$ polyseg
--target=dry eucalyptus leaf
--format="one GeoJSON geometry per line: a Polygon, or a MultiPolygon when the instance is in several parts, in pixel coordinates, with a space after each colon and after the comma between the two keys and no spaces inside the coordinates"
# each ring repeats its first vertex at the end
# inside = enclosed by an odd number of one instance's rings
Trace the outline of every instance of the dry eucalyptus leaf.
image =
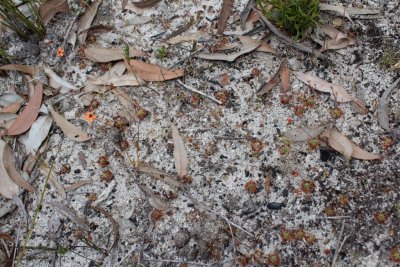
{"type": "Polygon", "coordinates": [[[150,8],[154,6],[162,0],[143,0],[145,1],[136,2],[132,2],[133,5],[139,8],[150,8]]]}
{"type": "Polygon", "coordinates": [[[252,12],[252,9],[255,3],[254,0],[248,0],[248,1],[243,12],[241,13],[240,18],[240,25],[242,30],[244,30],[246,27],[246,23],[248,20],[251,13],[255,13],[257,12],[252,12]]]}
{"type": "Polygon", "coordinates": [[[145,81],[164,81],[178,78],[183,76],[184,74],[184,70],[182,69],[173,70],[169,70],[154,64],[146,63],[142,61],[138,60],[130,60],[129,62],[132,69],[138,77],[145,81]]]}
{"type": "Polygon", "coordinates": [[[386,131],[390,131],[388,109],[388,99],[393,90],[394,90],[399,83],[400,82],[400,78],[399,78],[388,88],[387,88],[382,96],[379,101],[378,106],[378,111],[377,109],[378,115],[378,119],[379,123],[386,131]]]}
{"type": "Polygon", "coordinates": [[[332,99],[340,103],[342,103],[349,102],[354,100],[347,92],[342,86],[327,82],[317,77],[310,74],[306,74],[298,71],[292,73],[298,78],[298,79],[312,88],[321,92],[330,93],[332,99]]]}
{"type": "Polygon", "coordinates": [[[217,25],[218,33],[221,34],[222,34],[226,26],[226,24],[232,12],[234,1],[235,0],[223,0],[222,7],[219,15],[219,19],[217,25]]]}
{"type": "Polygon", "coordinates": [[[89,29],[95,16],[96,16],[98,8],[102,1],[103,0],[97,0],[89,7],[85,14],[81,17],[79,21],[77,33],[78,33],[78,42],[79,44],[83,44],[85,43],[88,32],[87,30],[89,29]]]}
{"type": "Polygon", "coordinates": [[[171,208],[171,206],[152,192],[153,191],[144,185],[140,185],[140,184],[138,185],[141,191],[145,193],[145,194],[147,198],[148,196],[150,205],[159,210],[166,210],[171,208]]]}
{"type": "Polygon", "coordinates": [[[138,170],[139,171],[147,174],[156,179],[163,181],[170,186],[179,188],[180,189],[184,189],[185,185],[179,181],[174,177],[154,167],[140,164],[138,170]]]}
{"type": "Polygon", "coordinates": [[[340,153],[345,156],[346,159],[350,159],[353,152],[353,150],[352,145],[350,140],[342,134],[336,130],[332,129],[330,129],[327,134],[328,139],[328,143],[332,148],[340,153]]]}
{"type": "Polygon", "coordinates": [[[378,10],[367,9],[351,7],[340,6],[320,3],[319,6],[319,10],[322,11],[330,11],[334,12],[339,15],[345,16],[351,20],[351,17],[357,17],[362,16],[360,17],[367,16],[376,15],[380,14],[380,11],[378,10]]]}
{"type": "Polygon", "coordinates": [[[1,195],[6,198],[11,199],[18,194],[19,189],[17,183],[16,185],[10,177],[4,165],[4,150],[7,145],[4,141],[0,139],[0,195],[1,195]]]}
{"type": "Polygon", "coordinates": [[[312,126],[298,127],[289,131],[285,134],[287,138],[294,142],[303,142],[317,137],[325,130],[326,126],[324,125],[314,125],[312,126]]]}
{"type": "MultiPolygon", "coordinates": [[[[123,60],[125,57],[123,53],[123,49],[121,48],[112,48],[92,47],[88,47],[84,49],[84,51],[86,58],[94,62],[98,62],[102,63],[120,60],[123,60]]],[[[131,47],[130,49],[129,47],[129,55],[132,57],[144,56],[146,53],[139,50],[137,50],[131,47]]]]}
{"type": "Polygon", "coordinates": [[[10,112],[8,111],[4,111],[5,108],[8,107],[13,104],[17,103],[21,104],[24,100],[23,98],[18,95],[14,93],[5,93],[0,96],[0,106],[3,110],[0,112],[10,112]]]}
{"type": "Polygon", "coordinates": [[[7,135],[17,135],[21,134],[25,132],[29,129],[36,119],[38,115],[42,100],[43,87],[41,83],[37,82],[35,86],[35,90],[33,95],[30,99],[24,110],[18,116],[14,122],[7,131],[7,135]]]}
{"type": "Polygon", "coordinates": [[[280,80],[282,81],[282,91],[283,93],[287,93],[290,89],[290,82],[289,78],[290,74],[290,70],[288,68],[288,63],[286,57],[281,63],[276,73],[272,76],[268,82],[262,84],[257,94],[258,95],[260,96],[265,94],[272,90],[277,84],[280,80]],[[282,80],[283,77],[284,80],[282,80]]]}
{"type": "Polygon", "coordinates": [[[280,68],[279,67],[279,72],[281,83],[281,93],[286,94],[290,91],[291,84],[290,81],[290,74],[291,72],[288,66],[288,61],[286,57],[282,62],[280,68]]]}
{"type": "Polygon", "coordinates": [[[85,181],[81,181],[74,183],[73,184],[64,186],[65,191],[68,192],[75,190],[80,187],[88,184],[92,184],[94,182],[91,180],[83,180],[85,181]]]}
{"type": "Polygon", "coordinates": [[[0,113],[0,128],[4,128],[4,129],[8,130],[14,122],[17,117],[17,115],[12,113],[0,113]]]}
{"type": "Polygon", "coordinates": [[[41,4],[39,8],[39,15],[41,19],[41,21],[45,24],[49,22],[55,15],[58,12],[68,13],[69,12],[69,8],[68,1],[66,0],[47,0],[47,1],[41,4]]]}
{"type": "Polygon", "coordinates": [[[13,153],[10,147],[6,144],[5,143],[3,150],[3,156],[2,154],[3,160],[3,165],[7,172],[9,177],[18,185],[23,188],[31,192],[35,191],[34,187],[27,181],[25,180],[17,170],[15,166],[15,163],[13,153]]]}
{"type": "Polygon", "coordinates": [[[188,158],[185,146],[183,141],[175,125],[171,124],[173,141],[174,143],[174,152],[173,150],[175,165],[178,176],[182,177],[188,174],[188,158]]]}
{"type": "Polygon", "coordinates": [[[69,82],[63,79],[55,73],[52,69],[48,68],[45,68],[44,71],[48,77],[49,79],[49,86],[57,90],[60,90],[61,93],[65,93],[69,91],[70,90],[78,90],[78,88],[69,82]]]}
{"type": "Polygon", "coordinates": [[[77,215],[75,211],[69,208],[63,204],[59,202],[55,201],[49,201],[48,204],[55,208],[57,211],[68,218],[73,222],[82,228],[88,231],[91,231],[90,227],[88,225],[85,220],[77,215]]]}
{"type": "Polygon", "coordinates": [[[37,151],[42,143],[46,138],[48,134],[52,124],[52,118],[49,116],[39,116],[35,122],[32,125],[26,137],[21,139],[20,137],[20,140],[25,146],[26,153],[34,155],[37,151]]]}
{"type": "Polygon", "coordinates": [[[89,83],[96,85],[111,85],[116,87],[125,86],[136,86],[140,85],[140,82],[135,75],[131,73],[127,73],[127,74],[118,77],[114,77],[107,79],[104,78],[106,77],[100,77],[94,80],[89,81],[89,83]]]}
{"type": "Polygon", "coordinates": [[[322,50],[328,50],[341,49],[347,47],[347,46],[355,44],[355,40],[352,38],[350,38],[343,33],[333,27],[329,25],[324,25],[320,27],[323,32],[328,35],[331,39],[322,43],[322,50]]]}
{"type": "Polygon", "coordinates": [[[209,60],[219,60],[231,62],[235,61],[239,56],[246,54],[253,51],[254,50],[259,47],[261,42],[258,40],[256,40],[246,36],[238,36],[242,44],[239,51],[235,53],[230,54],[218,53],[200,53],[196,56],[199,58],[209,60]]]}
{"type": "Polygon", "coordinates": [[[37,72],[38,72],[38,68],[37,67],[33,67],[25,65],[17,64],[8,64],[10,65],[6,65],[0,66],[0,70],[18,71],[21,72],[28,74],[32,76],[33,75],[37,72]]]}
{"type": "Polygon", "coordinates": [[[255,51],[260,52],[271,53],[275,55],[279,54],[278,53],[277,50],[266,43],[265,42],[261,42],[260,45],[255,51]]]}
{"type": "Polygon", "coordinates": [[[123,10],[125,11],[126,10],[130,11],[138,15],[142,15],[144,13],[144,9],[136,7],[131,1],[129,1],[126,3],[127,4],[123,6],[123,10]]]}
{"type": "Polygon", "coordinates": [[[368,152],[362,149],[338,131],[334,129],[330,129],[326,134],[328,138],[328,144],[334,149],[345,156],[348,160],[352,157],[357,159],[366,160],[375,160],[383,158],[379,155],[368,152]]]}
{"type": "Polygon", "coordinates": [[[48,108],[52,116],[56,123],[61,129],[68,138],[74,141],[83,142],[89,140],[90,138],[87,133],[86,133],[82,131],[77,127],[68,121],[55,111],[52,106],[49,105],[48,108]]]}
{"type": "Polygon", "coordinates": [[[206,39],[210,38],[210,35],[206,32],[201,31],[197,31],[197,32],[185,35],[181,36],[183,35],[173,37],[167,40],[166,39],[166,43],[171,44],[176,44],[184,42],[187,42],[198,41],[203,38],[206,39]]]}

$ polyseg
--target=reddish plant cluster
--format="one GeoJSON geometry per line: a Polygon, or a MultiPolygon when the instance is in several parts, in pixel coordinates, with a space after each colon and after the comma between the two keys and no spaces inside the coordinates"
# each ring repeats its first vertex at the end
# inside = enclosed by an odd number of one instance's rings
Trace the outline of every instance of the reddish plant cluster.
{"type": "Polygon", "coordinates": [[[281,238],[284,243],[292,241],[305,241],[307,244],[312,245],[317,241],[316,237],[314,234],[304,231],[304,229],[300,228],[293,230],[285,228],[287,227],[282,227],[281,230],[281,238]]]}
{"type": "Polygon", "coordinates": [[[257,193],[259,190],[257,183],[253,180],[251,180],[247,182],[244,186],[245,190],[250,193],[257,193]]]}

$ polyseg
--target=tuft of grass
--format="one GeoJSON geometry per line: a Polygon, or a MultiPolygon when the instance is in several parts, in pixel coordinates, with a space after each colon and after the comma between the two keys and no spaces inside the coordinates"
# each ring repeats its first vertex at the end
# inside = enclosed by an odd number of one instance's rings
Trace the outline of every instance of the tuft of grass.
{"type": "Polygon", "coordinates": [[[316,27],[319,21],[319,0],[256,0],[257,4],[259,5],[263,12],[266,17],[293,36],[294,40],[299,40],[305,37],[307,30],[311,29],[316,27]],[[270,7],[269,11],[267,12],[264,6],[270,7]]]}
{"type": "Polygon", "coordinates": [[[44,38],[46,31],[44,26],[39,17],[38,8],[39,6],[37,0],[27,0],[26,2],[29,8],[32,13],[32,17],[31,19],[25,16],[11,0],[0,0],[0,16],[3,20],[1,23],[15,32],[24,40],[29,40],[33,34],[35,36],[40,40],[44,38]]]}

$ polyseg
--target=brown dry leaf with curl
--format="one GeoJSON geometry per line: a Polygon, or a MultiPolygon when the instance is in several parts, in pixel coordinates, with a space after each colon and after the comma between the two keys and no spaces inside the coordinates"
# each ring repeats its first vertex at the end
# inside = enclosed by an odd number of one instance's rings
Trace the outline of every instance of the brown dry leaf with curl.
{"type": "Polygon", "coordinates": [[[25,132],[29,129],[36,119],[39,113],[39,111],[42,101],[43,87],[41,83],[37,82],[35,86],[35,90],[26,107],[25,108],[10,127],[7,132],[7,135],[17,135],[21,134],[25,132]]]}
{"type": "Polygon", "coordinates": [[[234,4],[234,0],[223,0],[222,7],[221,9],[217,26],[219,35],[220,34],[222,34],[226,26],[226,24],[232,12],[233,4],[234,4]]]}
{"type": "Polygon", "coordinates": [[[294,142],[304,142],[317,137],[325,130],[326,126],[324,125],[311,125],[313,126],[298,127],[291,130],[285,133],[285,136],[290,140],[294,142]]]}
{"type": "Polygon", "coordinates": [[[78,40],[79,44],[83,44],[85,43],[88,32],[87,30],[89,29],[97,13],[98,8],[102,1],[103,0],[98,0],[91,5],[86,12],[81,18],[79,21],[77,33],[78,35],[78,40]]]}
{"type": "MultiPolygon", "coordinates": [[[[88,47],[84,49],[85,57],[90,60],[94,62],[98,62],[102,63],[114,61],[121,60],[125,59],[122,48],[113,48],[93,47],[88,47]]],[[[129,55],[132,57],[143,56],[147,54],[143,52],[130,47],[129,50],[129,55]]]]}
{"type": "Polygon", "coordinates": [[[11,179],[5,167],[4,160],[4,151],[7,145],[4,141],[0,139],[0,195],[1,195],[6,198],[11,199],[18,194],[19,189],[17,184],[11,179]]]}
{"type": "Polygon", "coordinates": [[[328,139],[328,144],[335,150],[342,154],[348,159],[352,157],[357,159],[366,160],[377,160],[383,158],[379,155],[370,153],[362,149],[354,143],[341,133],[335,129],[330,129],[324,134],[328,139]]]}
{"type": "Polygon", "coordinates": [[[340,103],[342,103],[354,101],[354,98],[350,95],[347,92],[342,86],[327,82],[315,76],[310,74],[307,74],[297,71],[292,73],[301,81],[312,88],[321,92],[330,93],[332,99],[340,103]]]}
{"type": "Polygon", "coordinates": [[[81,142],[83,142],[89,140],[90,138],[87,133],[86,133],[82,131],[77,127],[68,121],[55,111],[52,106],[47,106],[48,109],[52,115],[53,118],[56,123],[68,138],[74,141],[81,142]]]}
{"type": "Polygon", "coordinates": [[[139,8],[149,8],[154,6],[160,2],[162,0],[143,0],[145,1],[136,2],[132,2],[133,5],[139,8]]]}
{"type": "Polygon", "coordinates": [[[286,57],[282,62],[280,68],[279,67],[279,72],[281,83],[281,93],[283,94],[287,94],[290,90],[291,85],[290,80],[290,74],[291,72],[288,66],[288,61],[286,57]]]}
{"type": "Polygon", "coordinates": [[[268,82],[262,84],[257,95],[261,96],[267,93],[273,89],[278,83],[280,81],[282,82],[281,86],[283,87],[281,89],[282,93],[287,93],[290,89],[290,71],[288,67],[288,62],[286,58],[281,62],[281,63],[276,73],[272,76],[268,82]]]}
{"type": "Polygon", "coordinates": [[[316,39],[313,39],[322,46],[322,51],[327,50],[332,50],[341,49],[347,47],[347,46],[355,44],[355,40],[354,39],[347,36],[332,26],[330,25],[324,25],[319,28],[332,39],[325,41],[324,41],[316,39]]]}
{"type": "Polygon", "coordinates": [[[129,62],[132,69],[136,75],[140,78],[145,81],[164,81],[178,78],[183,76],[184,74],[184,70],[182,69],[173,70],[169,70],[154,64],[146,63],[142,61],[138,60],[130,60],[129,62]]]}
{"type": "Polygon", "coordinates": [[[145,173],[156,179],[163,181],[167,184],[173,187],[176,187],[180,189],[184,189],[185,185],[179,181],[174,177],[164,172],[163,171],[151,166],[140,164],[137,171],[145,173]]]}
{"type": "Polygon", "coordinates": [[[41,19],[41,21],[45,24],[49,22],[55,15],[58,12],[68,13],[69,12],[69,8],[68,1],[66,0],[48,0],[40,5],[39,10],[39,15],[41,19]]]}
{"type": "Polygon", "coordinates": [[[3,156],[3,163],[8,175],[14,182],[15,183],[21,187],[31,192],[35,191],[34,187],[27,181],[25,180],[17,170],[15,166],[15,163],[13,153],[10,147],[6,144],[4,147],[3,153],[2,158],[3,156]]]}
{"type": "Polygon", "coordinates": [[[182,137],[181,137],[177,128],[175,125],[171,124],[173,141],[174,143],[174,151],[173,151],[176,170],[179,177],[182,177],[187,175],[188,171],[188,158],[185,146],[182,137]]]}

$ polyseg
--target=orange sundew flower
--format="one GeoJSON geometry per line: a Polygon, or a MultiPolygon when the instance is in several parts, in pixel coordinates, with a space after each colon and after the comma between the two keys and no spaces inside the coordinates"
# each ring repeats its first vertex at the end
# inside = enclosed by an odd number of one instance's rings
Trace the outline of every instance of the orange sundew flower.
{"type": "Polygon", "coordinates": [[[59,47],[57,50],[57,56],[60,57],[64,57],[65,51],[63,47],[59,47]]]}
{"type": "Polygon", "coordinates": [[[97,117],[96,115],[95,115],[91,112],[86,112],[86,114],[84,118],[83,119],[89,123],[92,124],[93,122],[97,117]]]}

